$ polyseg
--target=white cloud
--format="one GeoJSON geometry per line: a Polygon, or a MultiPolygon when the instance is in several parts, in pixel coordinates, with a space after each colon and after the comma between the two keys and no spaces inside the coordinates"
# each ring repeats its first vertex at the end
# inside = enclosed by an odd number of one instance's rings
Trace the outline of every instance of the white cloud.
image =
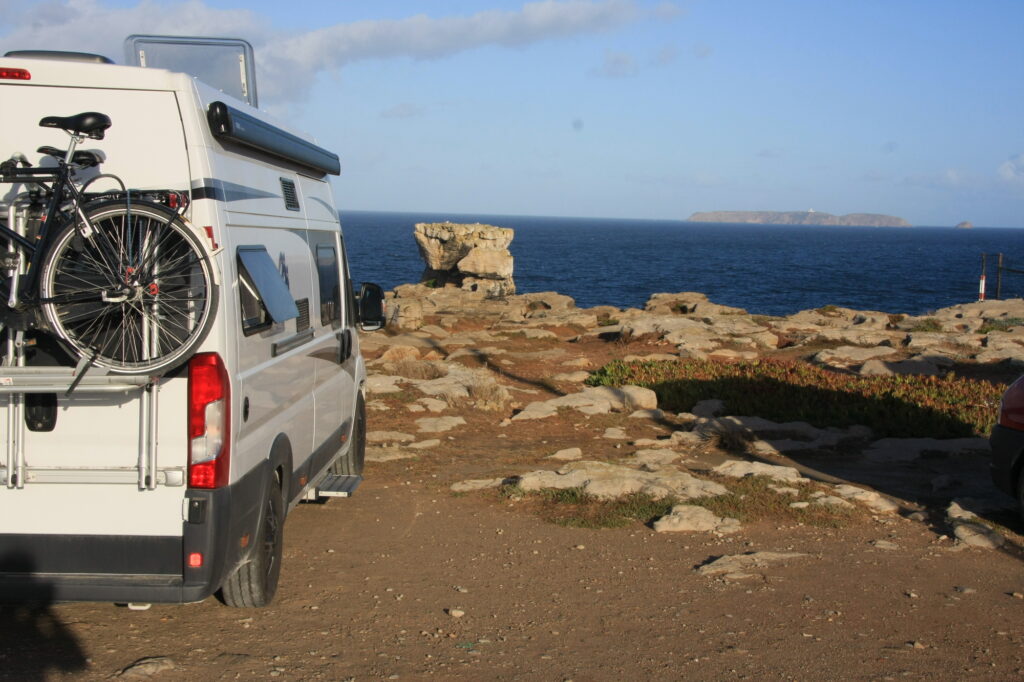
{"type": "Polygon", "coordinates": [[[394,20],[376,20],[334,25],[302,33],[284,33],[272,27],[265,18],[250,10],[218,10],[196,0],[171,4],[145,0],[132,7],[108,7],[98,0],[47,0],[22,9],[21,3],[1,0],[7,30],[0,28],[0,50],[29,49],[58,45],[63,49],[101,53],[120,62],[123,38],[132,33],[172,33],[180,35],[229,35],[247,38],[256,49],[262,99],[284,101],[303,98],[319,72],[331,71],[358,60],[400,57],[423,59],[439,58],[486,45],[514,47],[563,37],[609,30],[646,18],[672,15],[673,3],[663,3],[650,12],[640,8],[638,0],[542,0],[526,3],[516,11],[488,10],[466,16],[432,17],[420,15],[394,20]]]}
{"type": "Polygon", "coordinates": [[[1006,182],[1017,184],[1024,184],[1024,154],[1018,154],[1011,157],[998,167],[998,175],[1006,182]]]}

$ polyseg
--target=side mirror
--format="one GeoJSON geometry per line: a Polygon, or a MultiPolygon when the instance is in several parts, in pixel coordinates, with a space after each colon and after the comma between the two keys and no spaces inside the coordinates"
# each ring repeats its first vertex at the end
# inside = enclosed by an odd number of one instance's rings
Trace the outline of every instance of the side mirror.
{"type": "Polygon", "coordinates": [[[374,331],[383,328],[386,323],[386,307],[383,290],[379,285],[372,283],[362,283],[358,298],[358,312],[360,328],[365,331],[374,331]]]}

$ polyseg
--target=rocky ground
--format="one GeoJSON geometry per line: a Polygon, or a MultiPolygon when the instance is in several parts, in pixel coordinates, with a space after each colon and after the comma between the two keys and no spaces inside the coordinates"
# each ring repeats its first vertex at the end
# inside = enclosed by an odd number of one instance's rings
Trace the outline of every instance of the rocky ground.
{"type": "Polygon", "coordinates": [[[756,415],[730,416],[712,399],[684,412],[663,411],[648,389],[585,387],[586,376],[612,359],[700,357],[728,360],[781,356],[861,375],[950,372],[1003,383],[1015,378],[1024,362],[1024,301],[969,304],[918,318],[829,307],[771,319],[715,304],[698,294],[657,294],[643,310],[577,309],[567,297],[547,293],[491,299],[480,293],[407,285],[390,302],[392,326],[362,339],[372,374],[368,388],[370,442],[365,482],[353,499],[301,505],[288,517],[283,581],[273,607],[254,611],[231,610],[214,602],[137,611],[103,604],[63,604],[40,610],[5,607],[1,676],[10,679],[144,677],[163,679],[526,679],[531,680],[694,679],[1009,679],[1023,675],[1021,618],[1024,600],[1022,536],[1012,500],[991,488],[985,439],[877,438],[865,427],[774,423],[756,415]],[[603,514],[623,501],[645,502],[638,518],[608,529],[603,514]]]}

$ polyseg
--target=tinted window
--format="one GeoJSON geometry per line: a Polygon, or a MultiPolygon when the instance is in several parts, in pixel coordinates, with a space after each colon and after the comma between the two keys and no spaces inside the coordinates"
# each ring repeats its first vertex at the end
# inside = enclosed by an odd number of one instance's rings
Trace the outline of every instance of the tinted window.
{"type": "Polygon", "coordinates": [[[298,309],[286,284],[270,256],[264,247],[240,247],[238,251],[239,287],[243,330],[248,334],[268,327],[273,323],[279,323],[298,317],[298,309]]]}
{"type": "Polygon", "coordinates": [[[318,246],[316,250],[318,277],[319,283],[321,322],[325,326],[341,321],[341,303],[340,280],[337,254],[334,247],[318,246]]]}

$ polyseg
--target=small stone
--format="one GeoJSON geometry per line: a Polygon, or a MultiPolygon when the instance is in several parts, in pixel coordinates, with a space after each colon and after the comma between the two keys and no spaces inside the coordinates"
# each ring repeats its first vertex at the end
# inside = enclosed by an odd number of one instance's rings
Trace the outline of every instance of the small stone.
{"type": "Polygon", "coordinates": [[[970,587],[962,586],[956,586],[953,591],[963,594],[972,594],[976,593],[976,589],[970,587]]]}
{"type": "Polygon", "coordinates": [[[927,645],[917,640],[913,640],[915,641],[908,642],[907,645],[912,648],[917,649],[923,649],[927,648],[927,645]]]}
{"type": "Polygon", "coordinates": [[[167,657],[146,657],[137,660],[119,672],[116,676],[131,679],[148,678],[161,672],[174,669],[175,667],[173,660],[167,657]]]}
{"type": "Polygon", "coordinates": [[[1010,596],[1013,598],[1018,599],[1024,599],[1024,593],[1018,592],[1012,592],[1010,596]]]}
{"type": "Polygon", "coordinates": [[[582,550],[585,549],[585,545],[581,544],[577,544],[579,545],[575,545],[574,549],[578,550],[582,550]]]}
{"type": "Polygon", "coordinates": [[[460,609],[451,608],[447,610],[448,615],[455,619],[461,618],[465,615],[465,611],[460,609]]]}
{"type": "Polygon", "coordinates": [[[874,547],[879,549],[888,550],[898,550],[899,546],[894,543],[890,541],[884,540],[876,540],[871,543],[874,547]]]}

